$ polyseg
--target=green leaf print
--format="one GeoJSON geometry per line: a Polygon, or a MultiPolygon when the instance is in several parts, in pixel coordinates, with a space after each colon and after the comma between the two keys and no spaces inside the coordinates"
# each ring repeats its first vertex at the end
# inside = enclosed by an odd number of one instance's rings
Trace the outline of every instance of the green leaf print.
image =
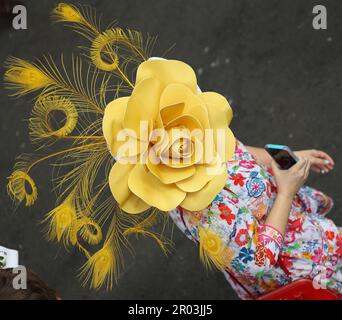
{"type": "Polygon", "coordinates": [[[242,207],[240,208],[241,212],[245,214],[246,213],[248,213],[248,211],[247,207],[242,207]]]}
{"type": "Polygon", "coordinates": [[[207,214],[207,218],[208,224],[211,224],[212,222],[211,217],[215,214],[213,212],[209,211],[207,214]]]}
{"type": "Polygon", "coordinates": [[[300,248],[302,246],[298,243],[297,243],[293,245],[284,246],[283,249],[283,250],[290,251],[295,250],[300,248]]]}
{"type": "Polygon", "coordinates": [[[265,180],[266,178],[266,176],[264,170],[260,170],[260,174],[265,180]]]}

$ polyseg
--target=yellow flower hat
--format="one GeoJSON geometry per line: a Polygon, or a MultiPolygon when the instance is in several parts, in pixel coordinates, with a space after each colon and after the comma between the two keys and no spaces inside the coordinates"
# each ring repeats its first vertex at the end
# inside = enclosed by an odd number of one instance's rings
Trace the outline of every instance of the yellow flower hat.
{"type": "Polygon", "coordinates": [[[180,206],[185,209],[193,211],[203,209],[210,204],[215,197],[222,189],[225,183],[227,175],[224,163],[233,155],[235,148],[235,138],[229,127],[232,117],[232,110],[226,98],[215,92],[202,92],[198,89],[195,73],[192,68],[183,62],[175,60],[158,60],[154,59],[146,61],[139,65],[136,77],[136,84],[131,96],[118,98],[107,105],[103,120],[103,133],[110,151],[117,160],[111,170],[109,177],[110,190],[121,208],[126,212],[134,214],[142,212],[151,207],[155,207],[163,211],[168,211],[180,206]],[[150,155],[153,148],[157,150],[158,162],[154,163],[149,155],[145,163],[132,163],[128,161],[129,157],[126,152],[120,152],[127,140],[122,141],[119,133],[128,129],[136,133],[135,138],[129,137],[129,140],[135,139],[138,146],[135,153],[141,158],[146,154],[150,155]],[[207,129],[212,130],[214,139],[219,129],[223,135],[224,154],[219,154],[215,143],[207,143],[196,136],[190,136],[186,133],[195,129],[204,135],[207,129]],[[151,133],[153,129],[158,129],[169,136],[168,141],[164,143],[159,139],[156,143],[151,133]],[[180,150],[178,163],[165,161],[170,150],[180,150]],[[147,124],[148,135],[142,138],[140,125],[144,120],[147,124]]]}
{"type": "MultiPolygon", "coordinates": [[[[12,96],[18,97],[28,94],[35,94],[28,127],[33,149],[20,155],[14,163],[13,171],[8,178],[7,190],[10,196],[17,204],[24,202],[25,206],[33,206],[39,199],[39,187],[35,180],[35,172],[41,163],[48,163],[58,169],[51,171],[51,180],[56,202],[42,220],[46,240],[59,242],[67,248],[74,247],[84,253],[86,260],[80,271],[82,283],[96,289],[103,287],[111,289],[124,268],[124,249],[131,248],[130,237],[135,236],[150,237],[167,254],[172,243],[167,235],[168,215],[159,211],[169,211],[179,206],[190,211],[200,210],[208,206],[224,186],[227,177],[225,162],[233,155],[235,148],[235,138],[229,127],[232,117],[232,111],[227,101],[223,96],[213,92],[202,93],[198,87],[195,74],[191,67],[180,61],[151,58],[156,37],[144,36],[138,31],[119,27],[115,23],[103,29],[95,9],[60,2],[53,10],[52,18],[70,28],[89,42],[81,56],[76,54],[68,61],[61,57],[58,63],[50,54],[32,62],[16,57],[6,59],[4,81],[12,96]],[[132,79],[132,70],[136,70],[136,79],[132,79]],[[85,64],[84,57],[90,60],[85,64]]],[[[204,263],[222,267],[231,255],[213,235],[201,232],[200,255],[204,263]]]]}

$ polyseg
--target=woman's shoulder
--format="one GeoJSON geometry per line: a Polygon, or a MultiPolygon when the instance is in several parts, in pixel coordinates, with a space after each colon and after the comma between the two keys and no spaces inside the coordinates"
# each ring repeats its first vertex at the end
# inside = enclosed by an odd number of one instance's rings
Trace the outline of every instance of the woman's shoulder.
{"type": "Polygon", "coordinates": [[[232,160],[246,160],[255,161],[255,160],[254,156],[250,153],[245,144],[238,139],[236,139],[236,143],[235,152],[233,157],[232,160]]]}

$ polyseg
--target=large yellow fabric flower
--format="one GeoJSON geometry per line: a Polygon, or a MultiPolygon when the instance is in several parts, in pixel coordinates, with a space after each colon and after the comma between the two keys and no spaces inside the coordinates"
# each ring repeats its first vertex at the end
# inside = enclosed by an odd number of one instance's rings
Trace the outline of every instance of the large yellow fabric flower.
{"type": "Polygon", "coordinates": [[[227,177],[225,162],[233,155],[235,148],[235,138],[229,127],[232,117],[232,110],[224,96],[213,92],[202,93],[198,88],[195,74],[192,68],[183,62],[174,60],[150,60],[142,63],[137,70],[136,83],[131,96],[118,98],[107,105],[103,121],[103,133],[110,151],[117,160],[109,175],[109,183],[112,194],[122,209],[129,213],[140,213],[153,206],[163,211],[169,211],[179,206],[192,211],[200,210],[208,206],[223,187],[227,177]],[[137,146],[132,150],[126,148],[132,145],[137,146]],[[158,138],[153,134],[157,128],[158,138]],[[145,131],[140,129],[143,122],[145,131]],[[125,132],[125,140],[121,137],[125,132]],[[134,163],[133,158],[138,159],[134,163]]]}

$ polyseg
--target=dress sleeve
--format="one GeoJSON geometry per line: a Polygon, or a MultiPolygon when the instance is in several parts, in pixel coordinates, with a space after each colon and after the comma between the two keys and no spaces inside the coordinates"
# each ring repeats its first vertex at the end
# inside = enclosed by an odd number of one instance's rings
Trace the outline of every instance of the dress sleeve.
{"type": "Polygon", "coordinates": [[[259,223],[245,203],[227,190],[223,190],[220,194],[207,209],[199,212],[189,212],[185,210],[181,212],[183,222],[194,240],[200,244],[200,252],[202,260],[206,263],[212,263],[218,267],[227,268],[236,273],[240,273],[248,277],[261,277],[276,265],[283,242],[283,236],[279,231],[268,225],[259,223]]]}
{"type": "Polygon", "coordinates": [[[298,196],[301,202],[304,207],[304,211],[310,214],[311,213],[318,214],[324,216],[330,212],[334,205],[332,198],[320,191],[308,186],[304,186],[298,191],[298,196]]]}

